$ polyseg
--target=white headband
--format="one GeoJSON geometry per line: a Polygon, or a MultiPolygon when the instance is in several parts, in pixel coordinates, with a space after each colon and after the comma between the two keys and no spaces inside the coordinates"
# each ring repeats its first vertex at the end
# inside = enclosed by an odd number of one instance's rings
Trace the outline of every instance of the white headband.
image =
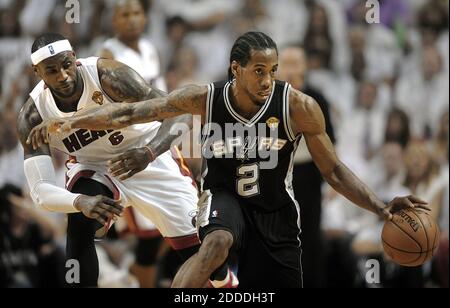
{"type": "Polygon", "coordinates": [[[67,40],[62,40],[46,45],[46,46],[39,49],[31,55],[31,60],[34,66],[35,65],[36,65],[43,61],[60,53],[66,51],[73,51],[73,49],[69,41],[67,40]]]}

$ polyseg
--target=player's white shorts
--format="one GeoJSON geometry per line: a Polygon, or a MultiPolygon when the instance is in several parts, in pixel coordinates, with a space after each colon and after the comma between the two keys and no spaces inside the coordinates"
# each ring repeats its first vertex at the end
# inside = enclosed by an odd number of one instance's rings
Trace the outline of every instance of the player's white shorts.
{"type": "Polygon", "coordinates": [[[131,233],[136,235],[140,238],[151,238],[160,237],[161,235],[155,224],[152,223],[151,220],[143,215],[133,207],[127,207],[123,213],[123,217],[121,217],[116,221],[114,225],[116,231],[120,234],[124,234],[131,233]]]}
{"type": "Polygon", "coordinates": [[[193,218],[196,214],[198,198],[197,189],[192,183],[192,178],[182,174],[180,168],[170,152],[168,152],[160,156],[143,171],[124,181],[112,177],[108,174],[106,164],[102,166],[97,164],[93,165],[78,163],[68,163],[66,187],[70,191],[79,178],[90,178],[103,184],[113,192],[116,200],[121,200],[121,204],[125,207],[131,206],[148,219],[156,226],[163,237],[171,244],[174,249],[182,249],[199,244],[196,229],[193,223],[193,218]]]}

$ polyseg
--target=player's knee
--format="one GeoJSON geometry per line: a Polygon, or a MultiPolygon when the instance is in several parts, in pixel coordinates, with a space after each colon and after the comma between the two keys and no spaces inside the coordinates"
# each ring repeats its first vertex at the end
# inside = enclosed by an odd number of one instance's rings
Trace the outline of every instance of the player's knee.
{"type": "Polygon", "coordinates": [[[205,253],[204,255],[212,259],[224,261],[228,256],[229,251],[233,244],[233,237],[231,233],[227,231],[222,230],[218,230],[213,232],[206,237],[202,244],[201,251],[202,249],[205,253]]]}

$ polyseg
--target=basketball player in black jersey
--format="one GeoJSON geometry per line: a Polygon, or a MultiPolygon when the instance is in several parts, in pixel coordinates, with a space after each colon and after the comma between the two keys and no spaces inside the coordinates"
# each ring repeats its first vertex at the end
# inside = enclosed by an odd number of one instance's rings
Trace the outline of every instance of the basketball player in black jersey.
{"type": "Polygon", "coordinates": [[[386,205],[339,160],[325,129],[324,118],[319,106],[312,98],[274,78],[279,63],[277,46],[269,36],[259,32],[249,32],[238,38],[231,51],[229,81],[203,86],[192,85],[175,91],[165,98],[158,98],[135,104],[112,104],[100,109],[94,110],[88,115],[71,118],[48,120],[30,133],[30,142],[36,143],[44,141],[47,130],[51,133],[73,128],[98,129],[118,129],[133,124],[159,120],[187,113],[201,116],[205,129],[205,152],[207,156],[207,173],[204,178],[203,193],[199,203],[197,225],[202,243],[200,251],[185,263],[175,278],[174,287],[202,287],[216,270],[220,270],[226,263],[231,251],[237,252],[240,287],[302,287],[301,252],[298,236],[300,232],[299,209],[292,192],[291,182],[292,158],[300,138],[305,138],[310,153],[325,179],[336,190],[357,205],[387,219],[392,219],[392,213],[406,207],[418,207],[427,209],[426,203],[413,196],[396,198],[386,205]],[[226,125],[240,125],[247,129],[240,135],[235,131],[230,135],[226,134],[226,125]],[[272,169],[266,164],[273,156],[277,157],[277,163],[272,169]],[[261,149],[269,150],[270,159],[259,153],[261,149]],[[257,130],[257,135],[252,135],[252,128],[266,128],[257,130]],[[278,137],[273,135],[273,130],[278,131],[278,137]]]}

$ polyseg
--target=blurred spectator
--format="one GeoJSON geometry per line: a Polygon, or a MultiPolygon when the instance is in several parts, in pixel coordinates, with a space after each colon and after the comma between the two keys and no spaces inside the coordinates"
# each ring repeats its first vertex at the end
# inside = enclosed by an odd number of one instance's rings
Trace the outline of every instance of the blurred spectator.
{"type": "Polygon", "coordinates": [[[448,107],[449,99],[448,84],[449,80],[448,75],[443,68],[442,59],[439,52],[435,46],[428,46],[423,51],[421,69],[413,74],[407,74],[402,76],[398,82],[395,97],[398,107],[404,110],[408,115],[411,120],[413,136],[420,138],[424,137],[429,138],[437,131],[440,117],[448,107]]]}
{"type": "Polygon", "coordinates": [[[400,109],[394,108],[388,114],[386,127],[385,134],[385,142],[396,142],[400,144],[404,149],[409,142],[411,137],[410,128],[410,122],[407,114],[400,109]]]}
{"type": "Polygon", "coordinates": [[[0,286],[21,288],[28,287],[62,287],[65,273],[58,271],[64,269],[64,255],[57,248],[53,241],[54,231],[54,227],[51,222],[40,216],[38,212],[31,208],[27,208],[27,203],[21,198],[22,194],[20,188],[11,185],[7,185],[0,189],[0,228],[2,236],[0,238],[0,286]]]}
{"type": "Polygon", "coordinates": [[[46,31],[48,25],[49,19],[56,4],[56,0],[29,0],[25,2],[25,6],[21,12],[19,19],[23,34],[31,36],[37,36],[46,31]],[[37,11],[40,14],[36,14],[37,11]]]}
{"type": "Polygon", "coordinates": [[[434,45],[443,31],[448,30],[449,24],[448,1],[442,0],[430,0],[419,10],[418,15],[418,25],[421,33],[424,46],[434,45]]]}
{"type": "Polygon", "coordinates": [[[374,185],[374,190],[380,197],[383,201],[388,202],[396,196],[409,195],[411,191],[404,185],[405,181],[406,173],[404,159],[404,147],[400,143],[393,141],[388,141],[383,145],[382,152],[383,162],[379,174],[376,175],[377,181],[374,185]]]}
{"type": "Polygon", "coordinates": [[[22,34],[20,22],[18,17],[23,7],[24,1],[12,1],[8,6],[4,7],[0,7],[0,37],[18,37],[22,34]]]}
{"type": "MultiPolygon", "coordinates": [[[[366,20],[366,14],[370,8],[366,7],[366,1],[355,1],[355,5],[350,5],[348,10],[349,22],[353,25],[357,25],[364,29],[366,45],[367,77],[371,79],[383,80],[392,83],[395,76],[399,61],[401,60],[401,51],[399,42],[394,31],[383,24],[369,24],[366,20]]],[[[394,2],[394,0],[389,2],[394,2]]]]}
{"type": "MultiPolygon", "coordinates": [[[[264,8],[265,14],[265,18],[263,22],[256,23],[255,26],[259,25],[259,27],[251,27],[242,30],[245,32],[249,29],[255,29],[260,30],[268,34],[277,42],[278,46],[283,46],[293,42],[303,41],[307,29],[308,17],[308,11],[306,7],[306,1],[288,0],[280,0],[276,1],[266,0],[257,1],[251,0],[247,2],[260,2],[264,8]]],[[[259,16],[251,6],[249,9],[253,11],[248,12],[247,15],[256,14],[254,15],[259,16]]],[[[262,9],[258,9],[259,13],[262,9]]]]}
{"type": "MultiPolygon", "coordinates": [[[[294,192],[297,200],[301,206],[301,213],[302,232],[300,237],[302,244],[302,265],[304,269],[303,278],[304,288],[310,288],[324,287],[325,283],[325,273],[323,269],[324,261],[322,233],[320,228],[322,201],[322,189],[323,179],[320,172],[314,163],[311,156],[308,151],[304,138],[300,143],[299,148],[294,159],[293,182],[294,192]]],[[[318,103],[324,114],[326,122],[327,132],[334,143],[334,132],[329,113],[329,105],[326,99],[318,92],[305,83],[307,73],[307,60],[305,52],[300,46],[290,46],[283,49],[280,53],[279,79],[286,81],[291,84],[294,89],[297,89],[314,98],[318,103]]]]}
{"type": "Polygon", "coordinates": [[[19,143],[16,128],[16,114],[14,110],[9,109],[3,111],[0,115],[2,129],[0,129],[0,143],[2,143],[0,149],[3,149],[3,154],[0,150],[0,186],[7,184],[14,184],[22,188],[26,183],[23,167],[23,151],[22,147],[19,143]]]}
{"type": "Polygon", "coordinates": [[[435,135],[433,142],[433,157],[439,164],[444,165],[448,163],[449,153],[449,111],[447,110],[441,117],[439,123],[439,127],[438,131],[435,135]]]}
{"type": "Polygon", "coordinates": [[[431,152],[426,143],[422,141],[415,140],[410,142],[406,150],[405,157],[407,172],[405,183],[412,193],[421,198],[428,201],[432,211],[432,215],[438,222],[440,216],[442,201],[444,199],[445,187],[447,185],[440,174],[441,171],[439,165],[433,159],[431,152]]]}
{"type": "Polygon", "coordinates": [[[104,44],[100,53],[100,57],[108,59],[113,59],[126,64],[132,68],[137,72],[150,84],[161,90],[167,91],[165,82],[161,77],[161,67],[158,52],[152,42],[144,38],[143,36],[147,21],[144,8],[139,0],[124,0],[116,5],[114,9],[113,25],[115,33],[115,37],[107,40],[104,44]]]}
{"type": "Polygon", "coordinates": [[[352,166],[352,170],[358,173],[366,180],[369,172],[367,162],[371,160],[380,148],[383,143],[384,132],[386,117],[384,110],[380,108],[378,101],[379,97],[377,84],[370,81],[363,81],[359,86],[355,101],[355,110],[346,114],[339,132],[338,137],[339,143],[337,149],[342,160],[352,166]]]}
{"type": "Polygon", "coordinates": [[[318,69],[322,68],[327,69],[331,69],[332,56],[334,43],[331,37],[328,16],[325,8],[317,3],[313,3],[309,9],[310,11],[310,15],[308,29],[304,39],[305,48],[309,56],[310,68],[313,69],[318,69]]]}
{"type": "Polygon", "coordinates": [[[166,38],[162,44],[160,44],[161,48],[162,56],[163,54],[162,60],[167,71],[168,71],[171,64],[175,59],[175,55],[182,46],[186,37],[190,31],[190,25],[182,18],[178,16],[167,18],[166,22],[166,38]]]}
{"type": "Polygon", "coordinates": [[[170,65],[169,70],[167,77],[167,82],[170,83],[170,90],[174,91],[173,90],[180,87],[195,83],[201,78],[197,75],[199,62],[195,50],[187,46],[182,46],[174,55],[172,64],[170,65]]]}
{"type": "Polygon", "coordinates": [[[229,64],[228,56],[230,47],[234,38],[230,34],[225,25],[227,20],[240,10],[239,0],[217,0],[213,1],[203,0],[179,0],[177,1],[164,1],[164,7],[167,13],[170,17],[179,16],[189,24],[194,31],[190,32],[186,38],[184,43],[195,50],[198,58],[203,60],[199,64],[198,71],[199,81],[205,83],[214,80],[221,80],[226,74],[229,64]]]}

